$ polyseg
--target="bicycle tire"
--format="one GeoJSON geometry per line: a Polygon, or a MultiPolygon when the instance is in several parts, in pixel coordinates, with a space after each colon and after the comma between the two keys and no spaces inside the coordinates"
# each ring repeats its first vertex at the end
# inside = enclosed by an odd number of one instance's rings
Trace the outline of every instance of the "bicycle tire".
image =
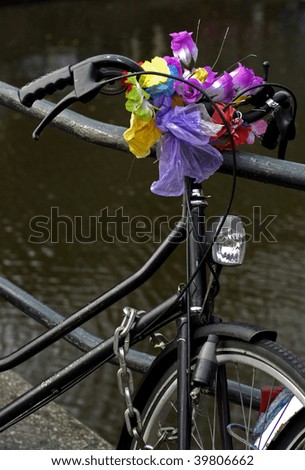
{"type": "MultiPolygon", "coordinates": [[[[296,436],[286,433],[279,420],[271,440],[269,425],[271,421],[270,413],[271,405],[283,390],[288,390],[290,394],[302,401],[303,406],[305,402],[305,363],[293,353],[275,342],[265,339],[250,343],[235,339],[221,339],[218,344],[216,354],[219,369],[224,366],[229,393],[229,402],[231,421],[226,425],[225,434],[229,436],[229,444],[224,445],[228,449],[261,449],[266,450],[277,442],[276,448],[291,448],[296,436]],[[265,420],[265,425],[259,430],[257,424],[265,420]],[[236,379],[242,379],[242,386],[240,381],[236,379]]],[[[152,448],[177,450],[176,407],[177,364],[176,350],[170,352],[160,366],[154,367],[137,392],[134,403],[141,415],[143,428],[142,433],[144,441],[152,448]]],[[[214,382],[214,391],[204,389],[200,394],[200,401],[193,409],[194,418],[191,440],[191,449],[224,449],[220,436],[218,417],[216,420],[216,387],[214,382]]],[[[135,449],[139,448],[136,440],[124,428],[118,444],[118,449],[135,449]]],[[[192,364],[195,364],[198,354],[205,339],[201,338],[192,351],[192,364]]],[[[305,424],[303,420],[303,431],[305,436],[305,424]]]]}
{"type": "Polygon", "coordinates": [[[281,432],[278,438],[274,440],[270,447],[271,450],[305,450],[305,409],[303,409],[293,417],[289,422],[285,428],[283,432],[281,432]]]}

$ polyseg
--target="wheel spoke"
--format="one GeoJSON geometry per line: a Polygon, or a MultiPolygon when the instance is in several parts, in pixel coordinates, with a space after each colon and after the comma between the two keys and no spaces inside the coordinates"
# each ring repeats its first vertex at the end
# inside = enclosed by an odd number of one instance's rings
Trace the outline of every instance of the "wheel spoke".
{"type": "MultiPolygon", "coordinates": [[[[305,406],[305,365],[302,361],[291,356],[290,352],[270,341],[261,340],[258,344],[245,343],[234,340],[227,340],[218,345],[217,354],[217,361],[222,372],[220,377],[217,372],[212,388],[201,388],[197,385],[192,391],[192,424],[191,445],[193,449],[222,449],[222,442],[236,450],[276,448],[304,448],[305,438],[305,407],[302,417],[297,417],[297,426],[290,426],[290,422],[282,429],[286,411],[288,404],[280,400],[282,391],[287,390],[289,399],[295,396],[298,403],[302,400],[305,406]],[[231,437],[227,441],[224,435],[227,431],[231,437]],[[277,406],[276,415],[274,420],[274,408],[277,406]],[[226,427],[221,430],[221,423],[226,427]]],[[[177,448],[177,378],[176,366],[174,362],[171,368],[156,386],[142,415],[144,435],[144,441],[154,448],[167,449],[177,448]]],[[[195,365],[196,354],[191,364],[195,365]]],[[[295,420],[293,414],[291,421],[295,420]]]]}

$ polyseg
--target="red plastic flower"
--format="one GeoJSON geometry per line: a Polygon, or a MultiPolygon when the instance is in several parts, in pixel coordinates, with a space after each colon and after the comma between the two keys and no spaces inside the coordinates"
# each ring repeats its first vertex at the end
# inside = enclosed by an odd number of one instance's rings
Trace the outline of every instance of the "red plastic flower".
{"type": "MultiPolygon", "coordinates": [[[[218,107],[222,113],[227,122],[230,129],[230,133],[232,137],[234,144],[234,148],[236,148],[240,145],[246,143],[250,132],[251,132],[251,126],[244,123],[242,119],[240,114],[234,107],[230,106],[225,110],[223,104],[218,103],[218,107]]],[[[219,131],[216,137],[212,137],[213,145],[220,150],[227,150],[232,149],[232,142],[229,136],[228,131],[219,113],[215,109],[213,116],[214,122],[223,125],[222,129],[219,131]]]]}

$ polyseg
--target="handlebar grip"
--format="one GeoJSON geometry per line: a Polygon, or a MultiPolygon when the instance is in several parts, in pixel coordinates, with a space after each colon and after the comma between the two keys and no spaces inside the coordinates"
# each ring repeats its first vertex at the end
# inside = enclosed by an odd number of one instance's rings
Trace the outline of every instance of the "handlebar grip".
{"type": "Polygon", "coordinates": [[[49,73],[33,81],[22,87],[19,91],[19,98],[22,104],[27,107],[31,107],[36,100],[42,99],[47,95],[52,95],[55,91],[64,89],[68,85],[73,85],[73,78],[71,73],[70,66],[65,66],[65,67],[49,73]]]}

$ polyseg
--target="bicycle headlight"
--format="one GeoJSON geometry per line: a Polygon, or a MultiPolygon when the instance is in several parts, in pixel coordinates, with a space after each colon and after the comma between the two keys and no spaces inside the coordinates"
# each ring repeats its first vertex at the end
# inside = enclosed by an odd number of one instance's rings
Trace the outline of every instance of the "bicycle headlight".
{"type": "Polygon", "coordinates": [[[214,222],[212,227],[213,239],[218,232],[220,225],[221,227],[216,239],[212,247],[212,257],[215,263],[228,266],[236,266],[242,264],[244,258],[246,242],[245,237],[245,231],[244,226],[241,220],[238,216],[228,215],[223,222],[223,217],[219,218],[218,221],[214,222]]]}

